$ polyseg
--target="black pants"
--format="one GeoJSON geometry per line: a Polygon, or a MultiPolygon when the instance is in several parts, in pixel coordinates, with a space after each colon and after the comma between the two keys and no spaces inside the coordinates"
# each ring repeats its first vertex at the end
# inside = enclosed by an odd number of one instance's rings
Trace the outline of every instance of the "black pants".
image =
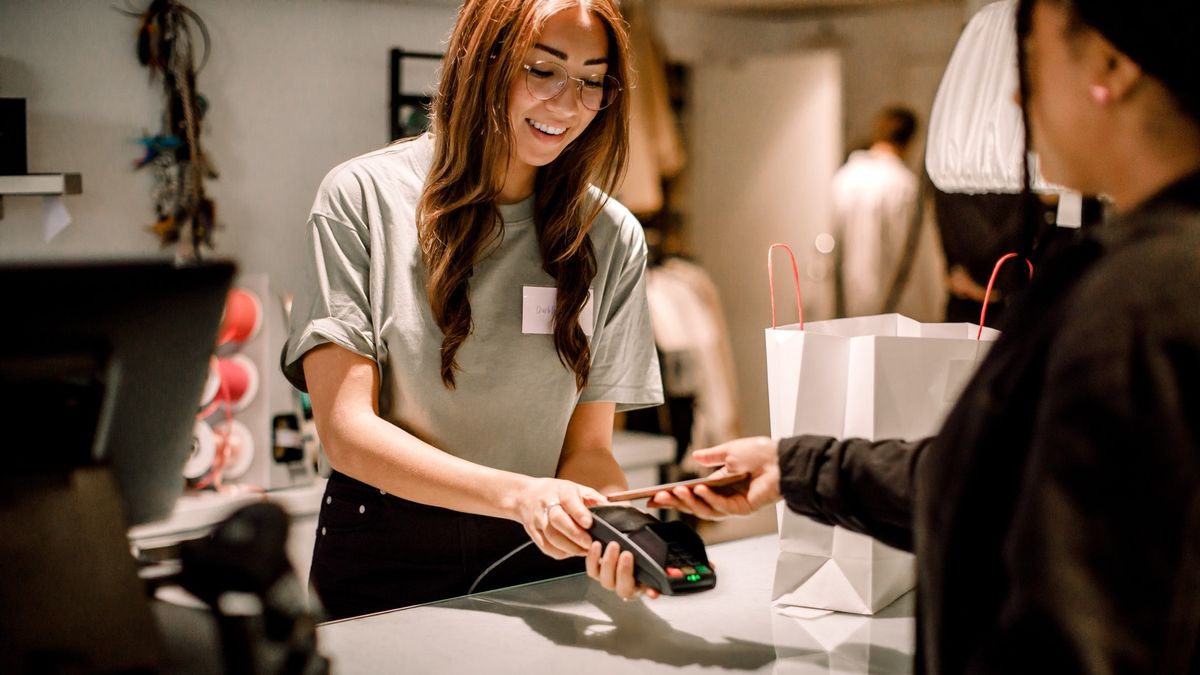
{"type": "MultiPolygon", "coordinates": [[[[383,493],[378,489],[334,471],[328,482],[319,516],[310,579],[330,619],[344,618],[464,595],[484,570],[529,539],[521,524],[513,521],[464,513],[420,504],[383,493]]],[[[531,544],[489,572],[476,588],[476,592],[583,572],[583,558],[555,561],[531,544]]]]}

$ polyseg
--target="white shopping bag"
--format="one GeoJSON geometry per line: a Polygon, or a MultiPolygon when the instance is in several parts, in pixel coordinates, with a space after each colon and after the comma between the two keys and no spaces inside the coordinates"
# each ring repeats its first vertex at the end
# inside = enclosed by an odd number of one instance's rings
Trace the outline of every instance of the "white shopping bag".
{"type": "MultiPolygon", "coordinates": [[[[774,287],[772,275],[772,328],[765,330],[771,430],[774,439],[807,434],[838,437],[917,439],[935,433],[998,332],[972,324],[927,324],[894,314],[803,323],[777,327],[774,314],[774,287]]],[[[779,506],[780,549],[772,598],[780,603],[870,615],[890,603],[915,585],[915,561],[912,555],[885,545],[865,535],[821,524],[779,506]]],[[[799,282],[793,257],[793,277],[799,282]]]]}

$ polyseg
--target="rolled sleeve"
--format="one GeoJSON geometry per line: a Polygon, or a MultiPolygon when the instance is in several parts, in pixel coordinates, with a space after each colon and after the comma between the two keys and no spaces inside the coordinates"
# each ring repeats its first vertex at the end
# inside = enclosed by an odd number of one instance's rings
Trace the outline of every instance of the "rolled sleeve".
{"type": "Polygon", "coordinates": [[[589,380],[578,402],[612,401],[618,412],[659,405],[664,401],[660,373],[650,319],[645,284],[646,246],[639,226],[634,219],[630,230],[634,235],[615,281],[602,326],[596,332],[597,339],[592,343],[593,357],[589,380]]]}
{"type": "Polygon", "coordinates": [[[312,253],[308,261],[308,282],[293,303],[289,338],[285,347],[281,365],[285,377],[300,390],[307,391],[302,365],[303,356],[314,347],[329,343],[335,344],[354,353],[378,362],[370,301],[370,251],[365,226],[357,227],[314,213],[309,220],[308,235],[312,253]]]}

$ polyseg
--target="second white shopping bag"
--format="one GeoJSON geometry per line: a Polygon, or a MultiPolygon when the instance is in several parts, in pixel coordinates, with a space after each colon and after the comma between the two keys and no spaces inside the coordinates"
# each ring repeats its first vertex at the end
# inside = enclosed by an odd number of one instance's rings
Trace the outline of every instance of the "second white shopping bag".
{"type": "MultiPolygon", "coordinates": [[[[765,331],[771,432],[775,439],[805,434],[873,439],[891,438],[914,439],[934,434],[998,331],[967,323],[939,324],[922,323],[897,314],[859,317],[804,323],[795,259],[787,245],[774,244],[767,253],[772,302],[772,327],[765,331]],[[771,255],[776,248],[783,248],[790,256],[800,318],[796,324],[778,326],[771,255]]],[[[911,554],[886,546],[868,536],[818,522],[791,512],[780,504],[780,550],[772,596],[779,603],[866,614],[873,613],[890,603],[915,585],[915,563],[911,554]]]]}

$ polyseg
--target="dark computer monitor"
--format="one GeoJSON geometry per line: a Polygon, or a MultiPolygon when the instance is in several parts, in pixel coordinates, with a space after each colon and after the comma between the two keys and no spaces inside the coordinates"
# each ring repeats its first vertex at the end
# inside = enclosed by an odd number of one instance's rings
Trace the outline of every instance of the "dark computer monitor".
{"type": "Polygon", "coordinates": [[[182,489],[181,469],[190,451],[194,418],[234,269],[229,263],[178,266],[168,261],[0,264],[0,289],[5,289],[4,329],[0,331],[0,436],[10,448],[8,473],[41,472],[91,464],[110,467],[119,489],[130,525],[167,517],[182,489]]]}
{"type": "Polygon", "coordinates": [[[128,526],[169,516],[183,486],[182,467],[190,451],[195,416],[234,269],[228,262],[178,266],[168,261],[0,263],[0,287],[4,294],[0,329],[0,471],[0,600],[5,608],[0,614],[0,672],[83,672],[152,670],[157,662],[153,624],[126,537],[128,526]]]}

